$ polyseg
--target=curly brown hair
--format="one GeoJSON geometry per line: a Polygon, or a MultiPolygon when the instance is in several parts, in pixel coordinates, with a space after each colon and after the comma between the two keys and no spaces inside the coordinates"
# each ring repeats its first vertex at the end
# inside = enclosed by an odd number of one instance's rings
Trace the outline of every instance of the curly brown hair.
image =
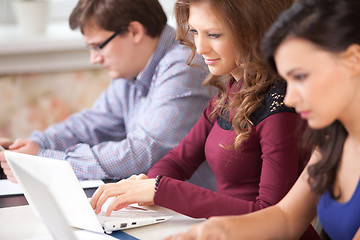
{"type": "Polygon", "coordinates": [[[177,37],[181,42],[192,49],[192,53],[188,60],[190,65],[197,49],[188,33],[189,29],[188,23],[189,15],[189,8],[191,4],[202,2],[208,3],[211,8],[224,22],[232,34],[234,48],[236,52],[236,61],[238,68],[243,71],[242,81],[233,84],[239,84],[239,90],[231,94],[231,97],[227,92],[227,86],[232,78],[230,74],[221,76],[215,76],[211,74],[204,80],[203,85],[216,86],[219,90],[219,96],[214,105],[214,109],[210,116],[210,118],[225,111],[230,110],[234,113],[232,120],[233,127],[237,134],[234,144],[234,148],[238,148],[250,135],[253,125],[249,117],[261,104],[270,87],[276,84],[280,79],[278,75],[272,70],[268,66],[265,61],[261,49],[261,43],[264,35],[267,30],[280,14],[283,11],[292,5],[293,0],[263,0],[259,1],[245,0],[178,0],[175,5],[175,15],[177,23],[177,37]],[[232,101],[227,101],[230,97],[232,101]]]}

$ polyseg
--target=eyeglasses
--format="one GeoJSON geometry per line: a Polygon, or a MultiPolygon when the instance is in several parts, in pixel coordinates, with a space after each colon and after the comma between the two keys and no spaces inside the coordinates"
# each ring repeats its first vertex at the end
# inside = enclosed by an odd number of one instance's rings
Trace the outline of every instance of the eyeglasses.
{"type": "Polygon", "coordinates": [[[123,31],[127,29],[127,27],[123,27],[118,31],[117,31],[106,40],[102,43],[98,45],[93,47],[86,44],[86,46],[88,49],[97,53],[101,53],[102,52],[101,50],[114,38],[119,34],[123,32],[123,31]]]}

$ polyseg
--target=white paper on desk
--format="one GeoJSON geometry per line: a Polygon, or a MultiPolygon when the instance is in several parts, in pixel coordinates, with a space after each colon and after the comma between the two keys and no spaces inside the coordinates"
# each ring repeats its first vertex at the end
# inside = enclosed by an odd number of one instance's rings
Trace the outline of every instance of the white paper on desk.
{"type": "MultiPolygon", "coordinates": [[[[97,233],[84,230],[80,230],[78,231],[74,231],[74,233],[76,237],[76,239],[81,240],[109,240],[118,239],[111,236],[110,235],[97,233]]],[[[28,238],[25,240],[53,240],[53,239],[50,235],[48,236],[36,237],[32,238],[28,238]]]]}
{"type": "Polygon", "coordinates": [[[11,182],[11,181],[6,179],[2,179],[1,181],[0,179],[0,195],[7,195],[18,194],[22,194],[22,191],[19,185],[19,184],[11,182]]]}
{"type": "MultiPolygon", "coordinates": [[[[23,193],[19,185],[19,184],[11,182],[10,180],[5,179],[1,179],[0,182],[0,196],[9,195],[18,195],[23,193]]],[[[99,186],[104,184],[105,183],[101,180],[84,180],[79,182],[84,189],[89,188],[95,188],[99,186]]]]}

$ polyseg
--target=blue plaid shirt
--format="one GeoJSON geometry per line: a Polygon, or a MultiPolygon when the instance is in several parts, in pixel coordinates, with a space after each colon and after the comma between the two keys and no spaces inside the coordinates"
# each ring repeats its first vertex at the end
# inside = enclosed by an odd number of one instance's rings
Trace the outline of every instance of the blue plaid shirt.
{"type": "MultiPolygon", "coordinates": [[[[145,67],[135,80],[115,79],[96,101],[92,108],[72,115],[62,122],[49,127],[43,132],[35,131],[30,135],[29,139],[37,143],[41,149],[37,155],[69,161],[79,179],[119,179],[128,177],[133,174],[147,173],[150,168],[181,141],[199,118],[210,98],[209,89],[200,85],[207,73],[206,68],[198,55],[194,61],[204,67],[190,67],[185,64],[190,53],[189,49],[175,41],[175,31],[167,25],[163,31],[155,51],[145,67]]],[[[215,184],[211,170],[205,162],[194,175],[190,182],[214,190],[215,184]]]]}

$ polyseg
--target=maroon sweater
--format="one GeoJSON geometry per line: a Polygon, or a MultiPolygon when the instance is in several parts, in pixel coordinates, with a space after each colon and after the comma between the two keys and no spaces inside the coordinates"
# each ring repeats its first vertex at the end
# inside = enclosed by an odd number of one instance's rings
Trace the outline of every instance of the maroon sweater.
{"type": "Polygon", "coordinates": [[[284,106],[283,101],[286,90],[286,84],[282,83],[271,89],[265,98],[262,105],[251,117],[253,124],[251,135],[237,150],[228,150],[219,145],[232,146],[236,135],[227,116],[216,116],[210,121],[209,116],[213,108],[211,101],[197,123],[179,145],[170,152],[150,169],[148,176],[152,179],[158,175],[163,176],[159,184],[154,200],[155,204],[195,218],[208,218],[212,216],[235,215],[249,213],[275,204],[283,198],[295,182],[309,159],[309,154],[300,151],[299,145],[305,124],[293,110],[284,106]],[[189,179],[201,163],[207,159],[216,179],[217,193],[183,181],[189,179]]]}

